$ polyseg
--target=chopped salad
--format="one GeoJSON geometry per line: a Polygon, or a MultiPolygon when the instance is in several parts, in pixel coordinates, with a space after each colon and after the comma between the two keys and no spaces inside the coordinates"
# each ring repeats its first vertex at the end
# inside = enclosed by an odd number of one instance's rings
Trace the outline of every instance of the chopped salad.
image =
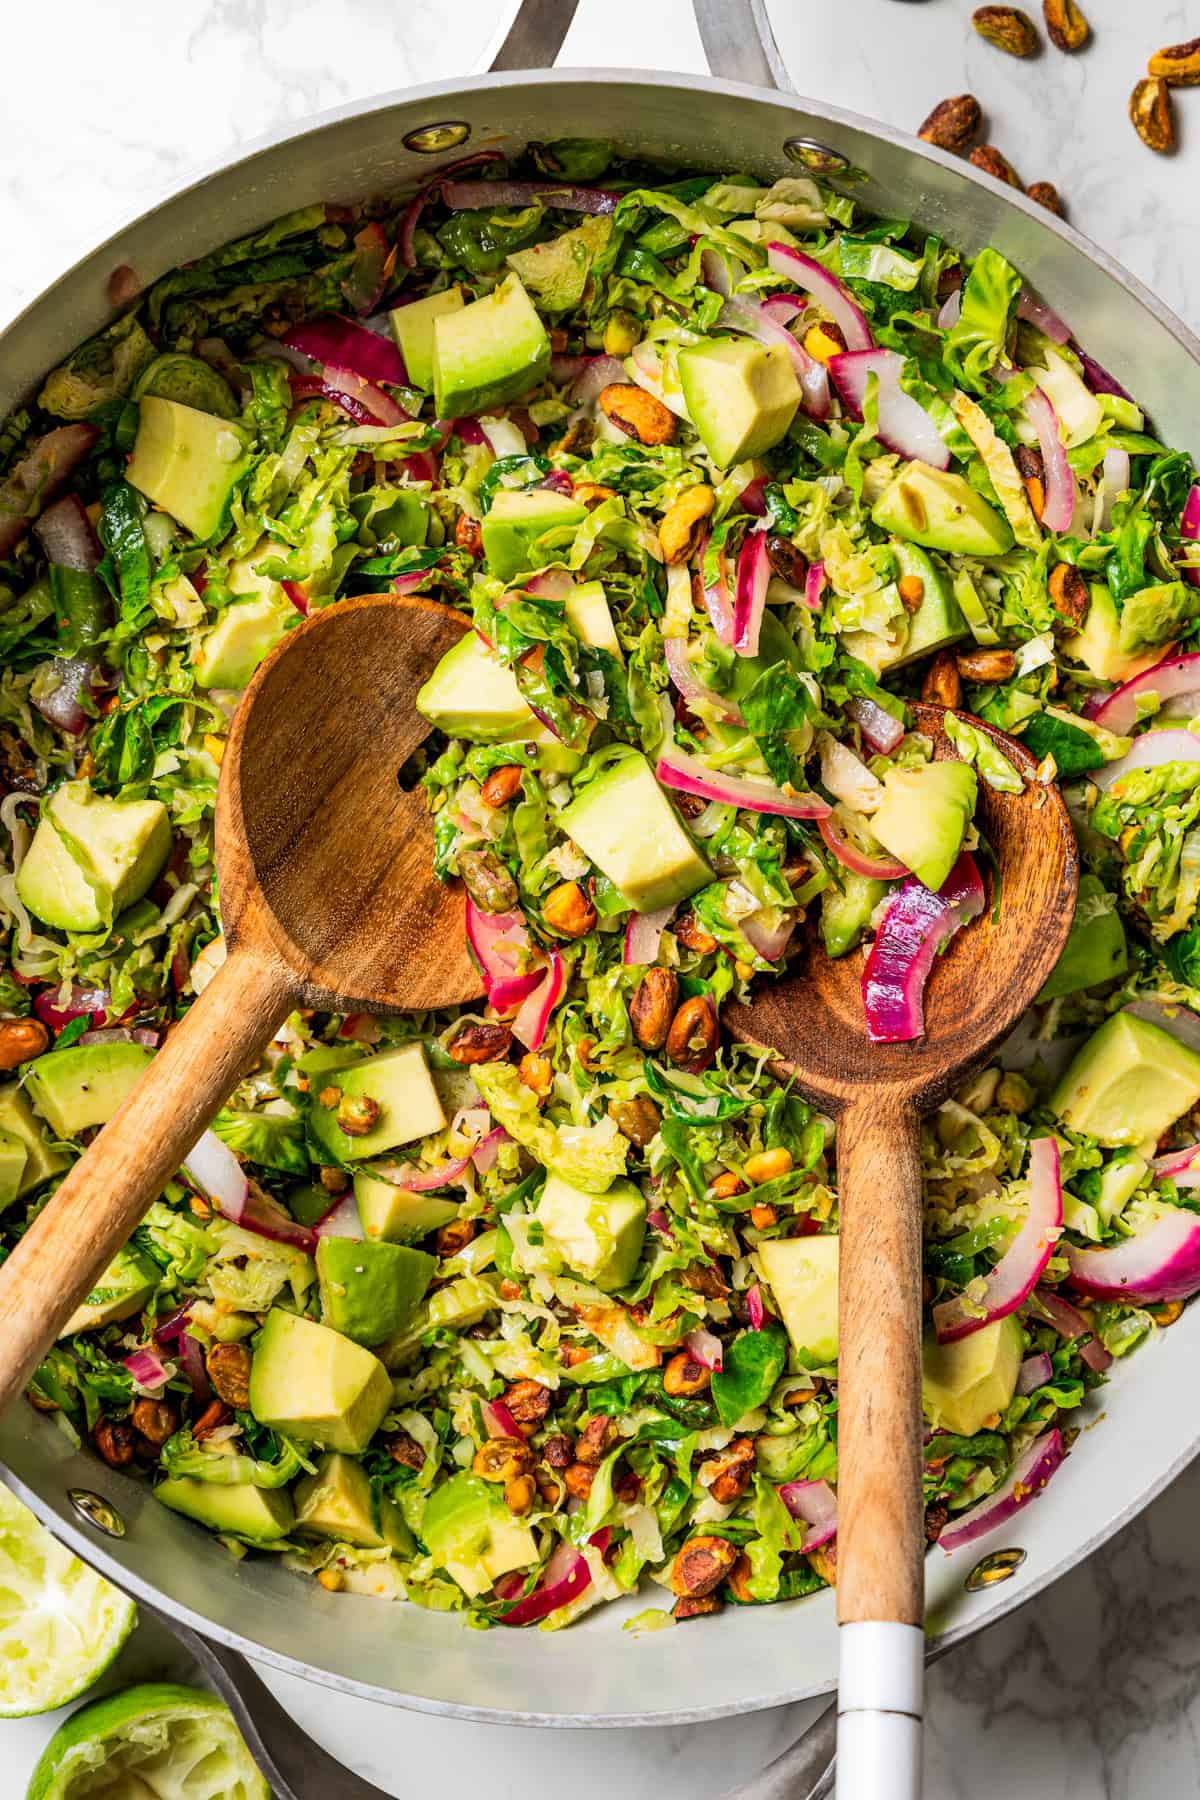
{"type": "Polygon", "coordinates": [[[1200,1283],[1200,933],[1199,492],[1193,467],[996,250],[957,247],[808,177],[666,172],[626,161],[607,142],[574,140],[464,158],[398,199],[305,208],[156,281],[72,355],[0,429],[0,921],[0,1241],[11,1247],[223,960],[212,817],[228,723],[254,670],[305,614],[366,592],[428,595],[462,612],[465,631],[419,695],[431,734],[406,776],[428,795],[437,874],[466,885],[469,941],[488,997],[473,1009],[399,1018],[292,1014],[32,1378],[31,1403],[240,1555],[273,1553],[322,1586],[464,1613],[474,1625],[555,1627],[642,1587],[644,1627],[804,1595],[836,1581],[838,1207],[836,1132],[749,1047],[722,1036],[721,1008],[819,943],[863,965],[864,1031],[881,1040],[920,1035],[922,990],[938,946],[986,905],[979,783],[1014,792],[1027,781],[983,726],[1013,733],[1068,797],[1086,869],[1068,945],[1006,1061],[964,1084],[926,1125],[926,1535],[949,1550],[977,1539],[1038,1495],[1111,1363],[1173,1320],[1200,1283]],[[918,696],[943,703],[957,757],[936,763],[909,707],[918,696]]]}

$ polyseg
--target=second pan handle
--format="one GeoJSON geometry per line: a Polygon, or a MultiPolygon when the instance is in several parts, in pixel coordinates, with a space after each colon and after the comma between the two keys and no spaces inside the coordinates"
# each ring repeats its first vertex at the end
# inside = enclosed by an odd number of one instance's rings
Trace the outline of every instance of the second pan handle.
{"type": "MultiPolygon", "coordinates": [[[[693,0],[693,8],[709,68],[716,77],[791,93],[795,91],[776,44],[763,0],[693,0]]],[[[491,65],[494,71],[547,68],[553,67],[575,16],[579,0],[523,0],[491,65]]]]}

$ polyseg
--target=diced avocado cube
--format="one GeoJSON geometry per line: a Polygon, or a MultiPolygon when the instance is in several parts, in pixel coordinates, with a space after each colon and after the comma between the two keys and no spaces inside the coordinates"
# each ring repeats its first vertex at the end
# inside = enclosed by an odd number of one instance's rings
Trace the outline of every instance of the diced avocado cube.
{"type": "Polygon", "coordinates": [[[608,1292],[624,1286],[632,1277],[640,1255],[645,1232],[646,1202],[639,1188],[631,1181],[617,1179],[604,1195],[596,1195],[577,1188],[557,1174],[549,1174],[535,1214],[547,1242],[557,1250],[569,1268],[600,1289],[608,1292]]]}
{"type": "Polygon", "coordinates": [[[512,669],[505,665],[474,631],[467,630],[457,644],[444,654],[416,697],[416,708],[423,717],[449,735],[482,742],[498,742],[532,735],[538,723],[522,695],[512,669]]]}
{"type": "Polygon", "coordinates": [[[141,1310],[160,1283],[162,1271],[153,1260],[139,1252],[127,1248],[122,1250],[100,1277],[95,1288],[88,1294],[65,1323],[58,1336],[62,1338],[124,1320],[141,1310]]]}
{"type": "Polygon", "coordinates": [[[1119,1150],[1100,1172],[1096,1205],[1097,1216],[1105,1226],[1109,1226],[1121,1214],[1148,1174],[1150,1167],[1146,1160],[1132,1150],[1119,1150]]]}
{"type": "Polygon", "coordinates": [[[951,554],[993,556],[1005,553],[1013,544],[1012,530],[1006,519],[977,493],[964,478],[952,472],[938,470],[918,459],[905,463],[876,502],[871,515],[878,527],[902,539],[951,554]]]}
{"type": "Polygon", "coordinates": [[[166,1507],[214,1530],[256,1543],[270,1543],[286,1538],[291,1532],[295,1522],[292,1498],[286,1489],[263,1489],[250,1484],[218,1484],[187,1477],[172,1477],[160,1483],[154,1490],[155,1498],[166,1507]]]}
{"type": "Polygon", "coordinates": [[[799,406],[801,393],[791,359],[783,346],[764,346],[749,338],[724,338],[686,347],[678,355],[679,378],[688,414],[710,457],[720,470],[765,453],[787,434],[799,406]]]}
{"type": "Polygon", "coordinates": [[[324,1322],[358,1344],[374,1345],[405,1327],[423,1298],[438,1264],[436,1258],[420,1251],[396,1244],[325,1236],[318,1242],[315,1258],[324,1322]]]}
{"type": "Polygon", "coordinates": [[[430,1073],[422,1043],[412,1042],[367,1058],[331,1075],[308,1114],[315,1136],[339,1161],[365,1160],[445,1128],[446,1118],[430,1073]],[[373,1101],[378,1108],[377,1120],[370,1130],[358,1136],[346,1135],[337,1124],[337,1110],[342,1101],[360,1098],[373,1101]],[[326,1105],[320,1096],[329,1088],[333,1105],[326,1105]]]}
{"type": "Polygon", "coordinates": [[[235,601],[222,610],[217,621],[202,639],[194,664],[195,682],[201,688],[240,689],[246,687],[259,666],[300,618],[290,602],[261,597],[235,601]]]}
{"type": "Polygon", "coordinates": [[[0,1211],[12,1204],[19,1196],[29,1156],[28,1147],[24,1140],[12,1132],[0,1127],[0,1211]]]}
{"type": "Polygon", "coordinates": [[[0,1129],[20,1143],[25,1150],[25,1159],[14,1198],[20,1198],[69,1165],[70,1158],[66,1153],[52,1148],[47,1130],[36,1114],[24,1089],[16,1081],[0,1086],[0,1129]]]}
{"type": "Polygon", "coordinates": [[[873,913],[886,890],[883,882],[844,869],[838,871],[839,887],[831,884],[822,891],[820,928],[826,953],[831,959],[843,956],[856,947],[869,924],[873,913]]]}
{"type": "Polygon", "coordinates": [[[1160,1027],[1130,1012],[1120,1012],[1107,1019],[1075,1056],[1049,1100],[1052,1111],[1071,1129],[1094,1137],[1105,1147],[1153,1143],[1200,1098],[1200,1056],[1160,1027]]]}
{"type": "Polygon", "coordinates": [[[1162,659],[1157,643],[1151,648],[1132,651],[1121,644],[1122,620],[1110,591],[1104,583],[1090,582],[1090,604],[1083,630],[1066,638],[1062,644],[1062,655],[1070,662],[1081,663],[1098,679],[1119,683],[1129,680],[1162,659]]]}
{"type": "Polygon", "coordinates": [[[838,1300],[839,1236],[823,1234],[800,1238],[767,1240],[759,1244],[756,1254],[794,1349],[809,1366],[823,1366],[836,1360],[838,1349],[838,1300]]]}
{"type": "Polygon", "coordinates": [[[244,599],[263,599],[278,600],[283,597],[282,585],[259,566],[270,559],[289,557],[292,553],[289,547],[264,534],[249,553],[231,561],[225,579],[225,584],[234,595],[244,599]]]}
{"type": "Polygon", "coordinates": [[[683,828],[645,758],[635,752],[614,763],[581,791],[559,817],[562,829],[580,849],[613,883],[635,911],[652,912],[688,897],[712,879],[711,870],[683,828]]]}
{"type": "Polygon", "coordinates": [[[944,566],[918,546],[895,539],[892,545],[899,578],[914,578],[922,582],[922,598],[916,611],[907,621],[907,634],[901,643],[892,645],[873,632],[857,631],[843,634],[842,647],[877,673],[902,667],[968,637],[969,627],[955,596],[955,589],[944,566]]]}
{"type": "Polygon", "coordinates": [[[1094,987],[1113,978],[1127,967],[1127,948],[1124,930],[1114,896],[1109,893],[1098,876],[1086,872],[1080,877],[1072,928],[1058,962],[1037,997],[1041,1002],[1094,987]]]}
{"type": "Polygon", "coordinates": [[[566,617],[577,637],[586,645],[608,651],[620,659],[622,652],[602,582],[595,580],[576,585],[566,597],[565,606],[566,617]]]}
{"type": "Polygon", "coordinates": [[[222,525],[231,492],[250,464],[246,438],[240,427],[223,418],[162,397],[147,395],[139,403],[139,423],[133,450],[125,471],[127,480],[156,505],[170,514],[198,539],[210,539],[222,525]]]}
{"type": "Polygon", "coordinates": [[[582,223],[550,239],[510,253],[506,259],[509,267],[519,275],[529,291],[536,295],[544,310],[551,313],[560,313],[580,305],[594,260],[607,245],[612,229],[612,218],[598,215],[585,218],[582,223]]]}
{"type": "Polygon", "coordinates": [[[86,781],[70,781],[57,790],[47,804],[17,878],[17,891],[26,906],[43,922],[66,931],[89,932],[104,928],[114,917],[143,896],[159,875],[170,853],[172,839],[167,809],[159,800],[115,800],[95,794],[86,781]]]}
{"type": "Polygon", "coordinates": [[[464,300],[461,286],[455,284],[447,289],[392,309],[389,316],[393,336],[402,355],[410,385],[425,392],[432,392],[434,385],[434,328],[437,317],[463,310],[464,300]]]}
{"type": "Polygon", "coordinates": [[[326,1326],[273,1307],[269,1312],[253,1354],[250,1381],[250,1410],[258,1421],[298,1439],[355,1456],[365,1450],[392,1402],[392,1387],[387,1371],[375,1355],[326,1326]]]}
{"type": "Polygon", "coordinates": [[[543,379],[548,369],[551,355],[548,333],[517,275],[511,273],[489,294],[457,310],[436,314],[433,321],[435,413],[438,418],[453,418],[483,411],[521,396],[543,379]]]}
{"type": "Polygon", "coordinates": [[[426,1504],[418,1531],[435,1564],[452,1576],[469,1596],[476,1597],[508,1571],[531,1566],[538,1558],[537,1544],[529,1527],[513,1516],[504,1504],[499,1490],[471,1474],[461,1472],[434,1489],[426,1504]]]}
{"type": "Polygon", "coordinates": [[[871,820],[871,828],[880,843],[909,868],[925,886],[935,893],[945,882],[959,854],[978,797],[976,772],[969,764],[947,761],[910,768],[891,768],[884,777],[884,797],[871,820]]]}
{"type": "Polygon", "coordinates": [[[440,1196],[411,1191],[363,1170],[354,1176],[354,1191],[366,1240],[399,1243],[414,1241],[424,1237],[457,1216],[459,1203],[440,1196]]]}
{"type": "Polygon", "coordinates": [[[588,515],[580,502],[549,489],[500,490],[496,493],[481,528],[484,555],[490,572],[500,581],[509,582],[520,573],[539,569],[566,550],[576,529],[588,515]]]}
{"type": "Polygon", "coordinates": [[[372,1549],[388,1546],[408,1553],[414,1548],[414,1541],[396,1505],[384,1496],[377,1521],[370,1480],[360,1462],[337,1452],[328,1452],[320,1459],[315,1473],[299,1480],[294,1491],[296,1533],[372,1549]]]}
{"type": "Polygon", "coordinates": [[[89,1127],[106,1124],[135,1087],[152,1060],[152,1052],[138,1044],[108,1043],[83,1046],[77,1045],[44,1054],[31,1065],[26,1081],[29,1096],[59,1138],[74,1138],[89,1127]]]}
{"type": "Polygon", "coordinates": [[[950,1343],[940,1344],[932,1337],[926,1339],[923,1352],[923,1408],[932,1425],[962,1436],[972,1436],[983,1428],[985,1420],[1006,1408],[1014,1395],[1018,1373],[1023,1357],[1023,1331],[1015,1314],[1010,1315],[950,1343]]]}

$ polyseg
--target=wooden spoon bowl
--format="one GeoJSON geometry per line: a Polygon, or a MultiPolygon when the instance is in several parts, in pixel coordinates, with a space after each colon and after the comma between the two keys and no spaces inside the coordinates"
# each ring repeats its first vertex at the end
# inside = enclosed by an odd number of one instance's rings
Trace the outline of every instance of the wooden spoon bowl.
{"type": "Polygon", "coordinates": [[[379,1012],[421,1011],[477,999],[483,987],[465,945],[463,895],[434,877],[432,824],[422,792],[402,788],[400,770],[429,733],[414,704],[421,683],[469,625],[463,615],[426,599],[376,595],[342,602],[312,616],[288,635],[255,675],[235,715],[221,769],[216,822],[216,853],[226,962],[180,1023],[173,1027],[137,1087],[84,1153],[0,1270],[0,1409],[19,1393],[66,1320],[128,1238],[230,1093],[295,1006],[379,1012]]]}

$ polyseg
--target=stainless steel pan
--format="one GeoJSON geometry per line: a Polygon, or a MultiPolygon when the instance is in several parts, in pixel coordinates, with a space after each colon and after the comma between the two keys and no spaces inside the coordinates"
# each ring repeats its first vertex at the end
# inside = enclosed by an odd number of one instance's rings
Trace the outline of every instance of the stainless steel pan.
{"type": "MultiPolygon", "coordinates": [[[[130,263],[145,281],[286,211],[321,198],[357,198],[422,178],[462,144],[516,146],[529,139],[598,134],[675,164],[754,171],[770,180],[799,164],[851,181],[865,203],[888,215],[909,215],[971,251],[993,242],[1071,322],[1079,339],[1138,395],[1166,439],[1194,447],[1193,419],[1200,413],[1200,342],[1106,254],[1014,192],[956,160],[887,128],[790,93],[757,0],[697,0],[697,16],[715,75],[707,78],[600,71],[513,73],[512,68],[551,62],[575,7],[569,0],[527,0],[490,76],[387,96],[330,115],[218,169],[124,229],[59,280],[0,337],[0,416],[36,387],[42,373],[109,317],[104,284],[115,264],[130,263]]],[[[564,1634],[467,1632],[451,1617],[328,1594],[262,1558],[235,1563],[214,1540],[156,1504],[145,1486],[70,1448],[50,1419],[19,1408],[0,1422],[0,1455],[17,1489],[59,1536],[139,1599],[217,1644],[368,1699],[493,1722],[602,1726],[681,1723],[769,1707],[833,1688],[837,1664],[833,1597],[727,1613],[718,1628],[689,1631],[685,1653],[674,1636],[624,1634],[621,1608],[604,1608],[564,1634]]],[[[978,1553],[930,1557],[927,1600],[931,1632],[947,1646],[1023,1602],[1119,1530],[1197,1453],[1199,1427],[1179,1397],[1189,1392],[1200,1341],[1200,1306],[1118,1372],[1104,1392],[1104,1423],[1082,1434],[1066,1469],[1002,1540],[1026,1553],[1009,1580],[971,1592],[964,1584],[978,1553]]]]}

